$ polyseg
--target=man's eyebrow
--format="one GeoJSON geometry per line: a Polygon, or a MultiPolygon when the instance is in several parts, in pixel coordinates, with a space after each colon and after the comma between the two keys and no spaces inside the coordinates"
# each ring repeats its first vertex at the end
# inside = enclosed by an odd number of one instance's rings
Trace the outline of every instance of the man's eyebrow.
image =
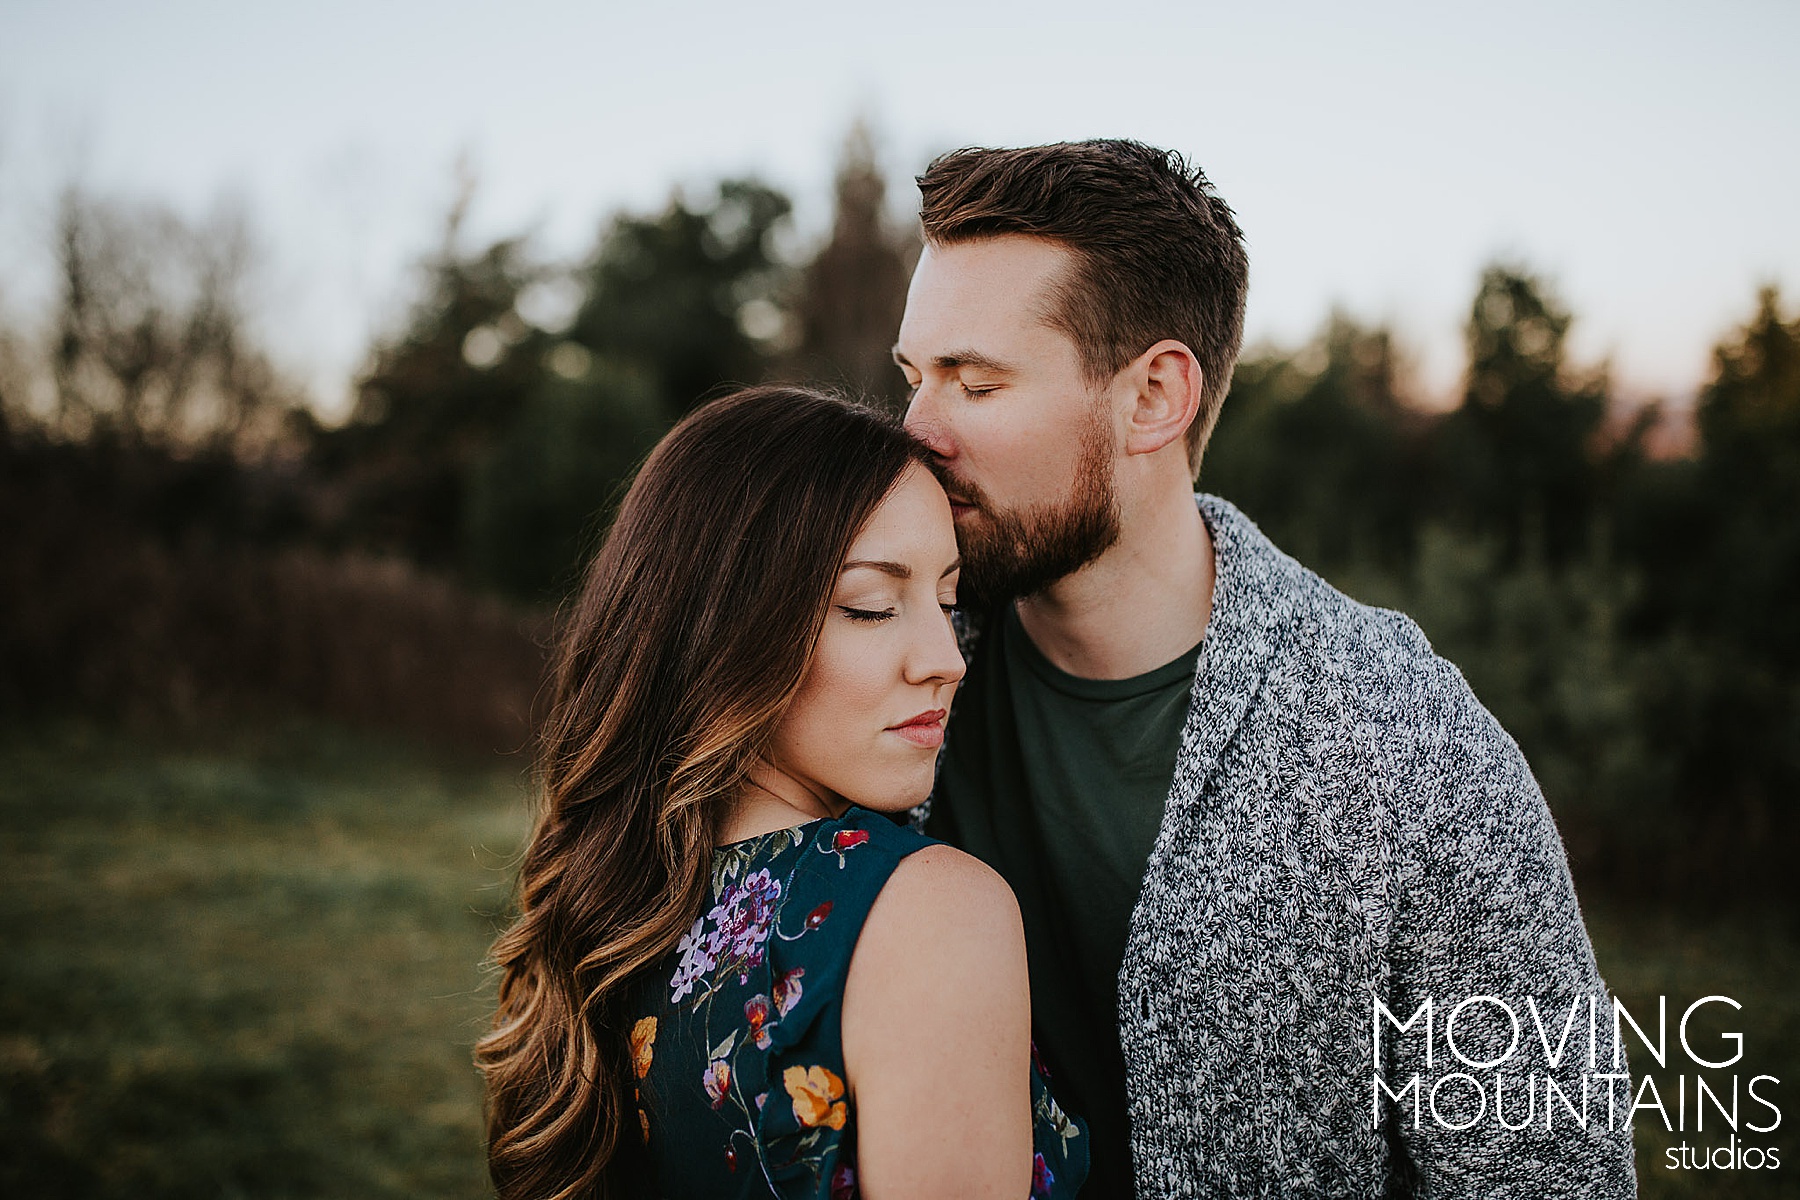
{"type": "MultiPolygon", "coordinates": [[[[931,365],[939,369],[954,370],[965,366],[1000,374],[1012,374],[1016,369],[1011,365],[974,349],[959,349],[931,358],[931,365]]],[[[892,350],[892,355],[896,363],[903,366],[913,365],[896,345],[892,350]]]]}

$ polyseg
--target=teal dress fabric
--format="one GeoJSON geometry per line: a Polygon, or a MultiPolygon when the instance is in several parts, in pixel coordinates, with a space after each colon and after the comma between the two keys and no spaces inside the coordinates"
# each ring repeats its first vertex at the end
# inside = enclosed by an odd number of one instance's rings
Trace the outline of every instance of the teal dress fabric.
{"type": "MultiPolygon", "coordinates": [[[[841,818],[824,818],[715,849],[710,904],[669,956],[645,975],[634,998],[631,1044],[638,1084],[639,1121],[653,1188],[660,1197],[801,1197],[840,1200],[857,1196],[855,1149],[856,1117],[847,1095],[840,1029],[842,993],[855,943],[874,900],[901,859],[934,841],[873,811],[852,805],[841,818]]],[[[1052,1098],[1034,1050],[1030,1082],[1034,1116],[1031,1199],[1073,1197],[1088,1172],[1086,1123],[1064,1113],[1052,1098]]]]}

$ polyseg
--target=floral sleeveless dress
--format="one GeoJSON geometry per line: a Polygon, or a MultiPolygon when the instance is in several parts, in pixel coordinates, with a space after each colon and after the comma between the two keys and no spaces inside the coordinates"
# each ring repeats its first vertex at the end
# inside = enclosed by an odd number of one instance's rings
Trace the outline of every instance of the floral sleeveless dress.
{"type": "MultiPolygon", "coordinates": [[[[802,1197],[841,1200],[857,1196],[854,1111],[847,1096],[840,1030],[841,1004],[848,967],[861,927],[877,895],[901,859],[933,841],[878,813],[852,805],[841,818],[824,818],[715,849],[710,904],[666,960],[648,973],[634,997],[631,1043],[638,1082],[639,1119],[656,1194],[665,1197],[802,1197]]],[[[1031,1086],[1034,1115],[1031,1199],[1073,1197],[1089,1170],[1086,1123],[1063,1112],[1049,1093],[1034,1047],[1031,1086]]]]}

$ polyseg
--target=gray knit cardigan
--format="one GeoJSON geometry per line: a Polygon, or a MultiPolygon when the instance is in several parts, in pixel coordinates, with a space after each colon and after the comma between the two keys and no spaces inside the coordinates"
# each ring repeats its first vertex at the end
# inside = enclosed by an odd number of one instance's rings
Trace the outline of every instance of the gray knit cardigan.
{"type": "Polygon", "coordinates": [[[1118,987],[1134,1163],[1139,1197],[1634,1197],[1629,1081],[1582,1077],[1612,1071],[1612,1016],[1551,815],[1520,750],[1408,617],[1354,602],[1276,548],[1244,514],[1220,498],[1197,496],[1216,551],[1216,586],[1170,792],[1133,915],[1118,987]],[[1468,996],[1487,996],[1456,1013],[1455,1046],[1466,1059],[1485,1064],[1507,1050],[1509,1010],[1521,1031],[1514,1054],[1485,1070],[1453,1057],[1443,1025],[1468,996]]]}

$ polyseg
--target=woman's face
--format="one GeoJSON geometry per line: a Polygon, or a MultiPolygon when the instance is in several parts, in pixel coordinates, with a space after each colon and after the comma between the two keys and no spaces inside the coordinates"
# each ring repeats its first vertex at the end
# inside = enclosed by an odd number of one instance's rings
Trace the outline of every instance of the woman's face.
{"type": "Polygon", "coordinates": [[[778,728],[768,757],[777,772],[835,814],[848,802],[883,811],[899,811],[923,801],[929,794],[951,696],[965,669],[948,616],[955,599],[959,560],[951,513],[944,491],[928,471],[912,464],[855,539],[841,568],[819,639],[802,685],[778,728]]]}

